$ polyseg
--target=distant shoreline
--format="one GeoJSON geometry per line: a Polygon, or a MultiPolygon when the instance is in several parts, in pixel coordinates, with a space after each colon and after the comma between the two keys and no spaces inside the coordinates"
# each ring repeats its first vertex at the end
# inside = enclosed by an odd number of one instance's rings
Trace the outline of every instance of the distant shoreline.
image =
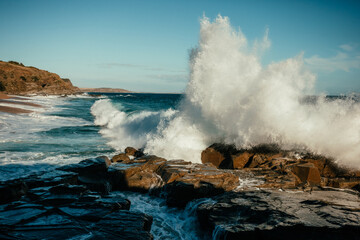
{"type": "Polygon", "coordinates": [[[79,88],[80,90],[80,92],[87,93],[133,93],[150,94],[183,94],[185,93],[169,92],[140,92],[132,91],[124,89],[118,88],[79,88]]]}
{"type": "Polygon", "coordinates": [[[81,92],[90,92],[107,93],[134,93],[131,91],[119,88],[79,88],[81,92]]]}

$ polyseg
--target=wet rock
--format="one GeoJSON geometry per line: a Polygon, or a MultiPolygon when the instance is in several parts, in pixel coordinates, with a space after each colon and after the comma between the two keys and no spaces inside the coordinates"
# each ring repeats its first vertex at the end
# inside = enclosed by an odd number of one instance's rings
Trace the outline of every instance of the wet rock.
{"type": "Polygon", "coordinates": [[[114,156],[111,160],[111,162],[115,163],[116,162],[129,162],[130,160],[129,156],[124,153],[120,153],[120,154],[114,156]]]}
{"type": "Polygon", "coordinates": [[[93,175],[87,174],[89,175],[79,175],[78,180],[80,184],[86,185],[87,188],[93,191],[94,191],[98,192],[102,194],[109,194],[112,189],[112,185],[111,184],[108,180],[106,175],[93,175]]]}
{"type": "Polygon", "coordinates": [[[52,187],[49,189],[50,193],[55,194],[68,194],[77,195],[81,195],[87,192],[88,190],[85,186],[81,185],[80,185],[60,184],[59,185],[52,187]]]}
{"type": "Polygon", "coordinates": [[[100,157],[87,159],[82,161],[77,164],[72,164],[63,166],[57,169],[63,171],[79,173],[81,175],[98,174],[102,173],[106,173],[107,170],[111,163],[111,162],[107,157],[103,156],[100,157]]]}
{"type": "Polygon", "coordinates": [[[254,168],[256,169],[246,169],[249,171],[261,182],[257,187],[261,188],[282,189],[294,189],[298,186],[299,182],[299,178],[294,174],[292,172],[280,174],[279,173],[269,169],[260,169],[254,168]]]}
{"type": "Polygon", "coordinates": [[[194,164],[190,165],[184,165],[182,171],[183,169],[183,175],[176,178],[172,182],[165,185],[162,192],[166,199],[168,206],[185,207],[188,202],[195,199],[206,197],[214,196],[224,192],[233,190],[239,186],[239,177],[231,173],[224,170],[218,170],[214,167],[200,164],[194,164]],[[186,167],[188,172],[185,172],[186,167]]]}
{"type": "Polygon", "coordinates": [[[212,163],[215,167],[223,169],[232,169],[233,167],[232,157],[231,156],[239,152],[234,146],[219,143],[215,143],[203,151],[201,155],[201,159],[202,163],[212,163]]]}
{"type": "Polygon", "coordinates": [[[136,149],[132,147],[127,147],[125,150],[125,154],[128,156],[132,156],[136,158],[144,156],[144,153],[140,150],[136,149]]]}
{"type": "Polygon", "coordinates": [[[239,153],[235,155],[232,156],[233,166],[234,169],[243,169],[249,162],[253,155],[252,153],[246,152],[242,152],[244,153],[239,153]]]}
{"type": "Polygon", "coordinates": [[[152,235],[149,232],[151,228],[152,220],[150,216],[140,213],[130,212],[130,201],[120,196],[114,195],[102,198],[84,189],[84,186],[70,186],[62,184],[54,187],[42,187],[29,190],[29,194],[34,194],[35,198],[24,198],[24,201],[18,201],[0,208],[0,238],[3,239],[114,239],[152,239],[152,235]]]}
{"type": "Polygon", "coordinates": [[[347,188],[356,190],[359,188],[356,186],[360,186],[360,178],[323,178],[323,185],[326,186],[337,188],[347,188]]]}
{"type": "Polygon", "coordinates": [[[253,172],[255,176],[263,179],[264,183],[260,184],[259,187],[272,188],[279,188],[284,189],[308,186],[328,186],[332,187],[356,189],[356,187],[360,182],[360,171],[356,171],[337,166],[332,159],[307,153],[281,150],[278,145],[272,144],[263,144],[255,146],[249,149],[236,149],[231,145],[220,144],[218,143],[210,146],[202,152],[202,163],[212,163],[216,168],[226,168],[243,170],[253,172]]]}
{"type": "Polygon", "coordinates": [[[300,180],[298,184],[308,184],[311,186],[319,186],[321,182],[320,174],[318,168],[315,167],[314,164],[310,163],[305,163],[307,164],[301,164],[294,166],[293,171],[295,174],[299,179],[300,180]]]}
{"type": "Polygon", "coordinates": [[[30,189],[32,188],[36,188],[46,186],[54,186],[60,184],[66,183],[71,184],[77,184],[77,178],[78,174],[75,173],[58,170],[54,170],[50,171],[33,174],[23,179],[23,180],[30,189]]]}
{"type": "Polygon", "coordinates": [[[10,226],[20,223],[41,215],[45,213],[46,209],[41,205],[29,205],[23,204],[25,205],[15,206],[8,206],[6,210],[1,212],[0,213],[0,221],[1,225],[5,225],[10,226]]]}
{"type": "Polygon", "coordinates": [[[7,203],[18,200],[27,192],[28,188],[24,181],[18,180],[12,180],[14,181],[10,181],[2,182],[0,185],[0,204],[7,203]]]}
{"type": "Polygon", "coordinates": [[[82,161],[77,164],[72,164],[63,166],[57,169],[64,171],[73,172],[78,174],[78,182],[86,186],[91,190],[99,192],[103,194],[107,194],[111,191],[112,187],[108,179],[108,168],[112,162],[106,157],[98,157],[94,158],[87,159],[82,161]]]}
{"type": "Polygon", "coordinates": [[[164,182],[166,184],[170,183],[174,181],[178,178],[181,177],[190,172],[192,162],[187,162],[183,160],[169,160],[171,161],[166,161],[156,172],[160,175],[164,182]]]}
{"type": "Polygon", "coordinates": [[[121,163],[114,164],[110,166],[108,173],[110,181],[114,188],[114,190],[130,190],[135,191],[146,192],[153,188],[158,188],[162,187],[163,183],[162,178],[157,174],[157,170],[167,161],[165,159],[154,156],[146,156],[131,160],[127,164],[121,163]]]}
{"type": "Polygon", "coordinates": [[[231,192],[214,197],[211,201],[199,205],[197,209],[197,215],[200,223],[203,228],[212,231],[214,239],[358,239],[360,231],[360,200],[358,195],[339,191],[313,191],[313,193],[276,191],[266,190],[268,191],[253,191],[231,192]]]}
{"type": "Polygon", "coordinates": [[[153,220],[151,216],[141,213],[132,212],[126,211],[118,211],[111,214],[107,215],[98,222],[97,223],[94,228],[96,230],[100,233],[101,239],[145,239],[153,239],[152,235],[149,233],[153,220]]]}

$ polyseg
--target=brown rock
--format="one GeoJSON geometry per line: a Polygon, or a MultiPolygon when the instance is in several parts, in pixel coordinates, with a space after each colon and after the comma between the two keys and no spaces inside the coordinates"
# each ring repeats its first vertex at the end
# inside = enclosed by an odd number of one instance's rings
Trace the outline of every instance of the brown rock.
{"type": "Polygon", "coordinates": [[[201,153],[201,159],[202,163],[212,163],[215,167],[219,168],[220,164],[225,160],[225,157],[218,151],[213,148],[210,148],[210,147],[206,149],[201,153]]]}
{"type": "Polygon", "coordinates": [[[144,153],[140,150],[136,149],[132,147],[128,147],[125,149],[125,153],[126,155],[135,157],[135,158],[144,156],[144,153]]]}
{"type": "Polygon", "coordinates": [[[233,145],[229,145],[220,143],[214,143],[202,152],[201,159],[202,163],[211,163],[218,168],[223,169],[233,169],[233,165],[232,156],[237,154],[240,152],[233,145]]]}
{"type": "Polygon", "coordinates": [[[162,187],[163,183],[162,179],[157,173],[158,169],[167,161],[165,159],[154,156],[146,156],[138,159],[131,160],[125,164],[121,163],[111,165],[109,168],[109,177],[114,189],[119,190],[129,190],[136,191],[145,192],[155,187],[162,187]]]}
{"type": "Polygon", "coordinates": [[[153,188],[159,188],[163,186],[163,182],[160,176],[153,172],[138,172],[134,174],[127,178],[127,182],[128,188],[134,191],[145,192],[153,188]]]}
{"type": "Polygon", "coordinates": [[[320,173],[319,172],[318,168],[315,167],[314,164],[310,163],[305,163],[307,164],[301,164],[297,165],[293,168],[293,172],[299,179],[299,183],[297,184],[303,184],[307,183],[311,185],[312,186],[316,185],[320,185],[321,181],[320,173]]]}
{"type": "Polygon", "coordinates": [[[245,167],[248,163],[253,154],[252,154],[248,152],[242,152],[244,153],[240,153],[236,155],[233,155],[232,157],[233,165],[234,169],[241,169],[245,167]]]}
{"type": "Polygon", "coordinates": [[[56,74],[52,73],[32,67],[25,67],[24,65],[14,62],[6,62],[0,61],[0,91],[10,94],[22,94],[20,95],[29,94],[72,94],[80,91],[78,88],[73,86],[70,80],[61,78],[56,74]]]}
{"type": "Polygon", "coordinates": [[[191,162],[187,162],[183,160],[169,160],[171,161],[166,161],[165,164],[160,167],[157,172],[162,178],[163,180],[166,184],[170,183],[174,181],[178,178],[183,176],[188,173],[189,173],[189,165],[191,165],[191,162]]]}
{"type": "Polygon", "coordinates": [[[134,156],[137,150],[138,149],[136,149],[132,147],[127,147],[125,150],[125,154],[129,156],[134,156]]]}
{"type": "Polygon", "coordinates": [[[328,178],[324,181],[324,185],[327,186],[337,188],[355,189],[356,189],[356,186],[360,184],[360,178],[328,178]]]}
{"type": "Polygon", "coordinates": [[[124,153],[120,153],[120,154],[113,156],[114,157],[110,160],[113,162],[124,162],[122,161],[126,162],[130,161],[130,160],[129,156],[124,153]]]}
{"type": "Polygon", "coordinates": [[[239,184],[239,177],[225,170],[221,170],[217,169],[212,166],[208,166],[201,164],[194,165],[186,165],[182,167],[188,169],[187,173],[183,168],[183,172],[182,176],[178,177],[170,183],[165,185],[162,190],[165,192],[166,201],[169,206],[185,207],[187,203],[195,199],[214,196],[225,192],[234,190],[239,184]]]}

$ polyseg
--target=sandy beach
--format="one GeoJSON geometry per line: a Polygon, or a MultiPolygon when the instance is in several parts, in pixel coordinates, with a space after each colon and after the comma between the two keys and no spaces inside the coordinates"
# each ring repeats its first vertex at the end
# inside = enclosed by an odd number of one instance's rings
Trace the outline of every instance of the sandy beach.
{"type": "Polygon", "coordinates": [[[10,96],[6,94],[0,93],[0,112],[10,113],[12,114],[29,113],[33,112],[33,111],[16,107],[2,106],[1,105],[2,103],[9,104],[20,105],[36,107],[43,107],[43,106],[29,102],[24,102],[20,100],[26,100],[28,99],[19,97],[11,96],[10,96]],[[14,99],[18,100],[16,101],[12,100],[14,99]]]}

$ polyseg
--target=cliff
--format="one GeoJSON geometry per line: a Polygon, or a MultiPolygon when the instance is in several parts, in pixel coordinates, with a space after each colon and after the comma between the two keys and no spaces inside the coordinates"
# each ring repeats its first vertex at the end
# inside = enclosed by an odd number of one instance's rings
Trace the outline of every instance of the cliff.
{"type": "Polygon", "coordinates": [[[23,65],[23,64],[11,61],[7,62],[0,61],[0,92],[10,94],[24,95],[29,94],[48,94],[52,95],[63,94],[72,94],[80,91],[78,88],[73,86],[69,79],[62,79],[59,75],[43,70],[38,69],[34,67],[28,67],[23,65]]]}

